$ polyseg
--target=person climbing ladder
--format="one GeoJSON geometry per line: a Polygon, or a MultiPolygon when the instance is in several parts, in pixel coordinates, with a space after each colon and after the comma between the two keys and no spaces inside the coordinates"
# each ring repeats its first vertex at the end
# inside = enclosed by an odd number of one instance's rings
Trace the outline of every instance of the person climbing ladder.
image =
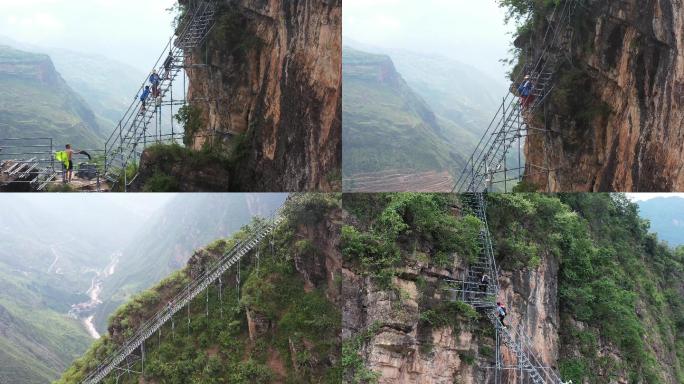
{"type": "Polygon", "coordinates": [[[480,289],[482,292],[486,292],[488,290],[489,282],[489,276],[485,273],[481,276],[480,289]]]}
{"type": "Polygon", "coordinates": [[[150,76],[149,80],[152,86],[152,92],[153,98],[155,98],[159,97],[160,93],[160,91],[159,87],[161,79],[159,75],[156,70],[153,70],[152,74],[150,76]]]}
{"type": "Polygon", "coordinates": [[[530,106],[534,100],[534,93],[533,95],[534,88],[534,84],[529,75],[526,75],[523,81],[518,88],[518,93],[520,96],[521,106],[523,110],[527,110],[530,106]]]}
{"type": "Polygon", "coordinates": [[[497,314],[502,327],[506,328],[504,321],[507,314],[506,308],[499,302],[497,302],[497,314]]]}
{"type": "Polygon", "coordinates": [[[174,60],[174,57],[171,51],[169,54],[165,61],[163,66],[164,66],[165,73],[164,75],[165,79],[169,80],[171,73],[171,68],[173,64],[174,60]]]}
{"type": "Polygon", "coordinates": [[[142,103],[141,111],[140,112],[141,114],[145,112],[146,108],[146,102],[150,94],[150,88],[149,86],[145,86],[145,88],[142,93],[140,97],[140,99],[142,103]]]}

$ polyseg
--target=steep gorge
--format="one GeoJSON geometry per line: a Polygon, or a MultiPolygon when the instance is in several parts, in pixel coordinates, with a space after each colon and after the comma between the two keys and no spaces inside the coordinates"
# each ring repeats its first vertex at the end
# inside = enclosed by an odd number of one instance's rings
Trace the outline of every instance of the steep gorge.
{"type": "MultiPolygon", "coordinates": [[[[213,284],[188,306],[188,313],[181,311],[156,334],[147,340],[144,374],[136,373],[120,377],[118,383],[158,382],[163,383],[250,383],[259,382],[288,383],[338,383],[340,374],[339,333],[340,314],[339,271],[341,263],[335,233],[339,231],[341,212],[339,198],[333,195],[312,194],[290,203],[284,211],[286,220],[254,250],[224,274],[221,285],[213,284]]],[[[138,326],[167,305],[190,281],[203,273],[237,241],[245,237],[258,226],[255,221],[227,239],[221,239],[206,247],[193,252],[185,268],[172,274],[151,289],[143,292],[119,308],[110,318],[107,335],[92,345],[88,352],[65,372],[59,383],[77,383],[109,353],[134,333],[138,326]]],[[[105,382],[114,382],[114,376],[110,376],[105,382]]]]}
{"type": "MultiPolygon", "coordinates": [[[[545,107],[545,120],[540,116],[532,125],[538,129],[548,129],[546,133],[529,136],[526,149],[529,172],[530,164],[550,171],[529,174],[527,180],[540,190],[557,191],[672,191],[684,189],[684,36],[684,9],[681,2],[668,0],[626,1],[587,0],[579,2],[569,25],[561,30],[562,44],[552,49],[557,61],[553,65],[555,72],[555,88],[545,107]]],[[[558,14],[552,17],[551,7],[534,4],[531,22],[522,29],[516,41],[516,47],[536,58],[541,51],[544,32],[549,24],[559,23],[558,14]]]]}
{"type": "Polygon", "coordinates": [[[186,133],[186,139],[195,151],[208,146],[232,152],[234,163],[228,176],[231,189],[250,191],[282,191],[331,190],[340,188],[341,146],[341,0],[324,1],[282,0],[267,1],[247,0],[219,2],[220,11],[217,23],[205,45],[191,54],[187,60],[189,83],[188,97],[193,107],[198,109],[203,124],[186,133]]]}

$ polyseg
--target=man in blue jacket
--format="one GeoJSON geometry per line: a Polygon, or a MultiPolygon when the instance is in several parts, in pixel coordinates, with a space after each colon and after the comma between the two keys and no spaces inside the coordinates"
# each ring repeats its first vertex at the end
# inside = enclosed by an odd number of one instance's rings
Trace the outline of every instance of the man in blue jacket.
{"type": "Polygon", "coordinates": [[[149,80],[152,85],[152,94],[154,98],[158,97],[160,92],[159,87],[161,79],[156,70],[153,70],[152,74],[150,76],[149,80]]]}
{"type": "Polygon", "coordinates": [[[144,112],[146,108],[146,102],[150,94],[150,88],[149,86],[145,86],[145,88],[142,93],[140,97],[142,104],[141,112],[144,112]]]}
{"type": "Polygon", "coordinates": [[[534,84],[530,78],[530,76],[526,75],[523,81],[518,88],[518,92],[520,96],[521,104],[523,110],[527,110],[530,106],[534,100],[534,93],[533,95],[534,88],[534,84]]]}

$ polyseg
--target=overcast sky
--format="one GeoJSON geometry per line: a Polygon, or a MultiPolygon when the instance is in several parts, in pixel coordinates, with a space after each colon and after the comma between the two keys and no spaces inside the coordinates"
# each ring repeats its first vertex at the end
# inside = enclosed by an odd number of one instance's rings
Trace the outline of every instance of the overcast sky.
{"type": "Polygon", "coordinates": [[[479,68],[498,80],[503,80],[510,66],[500,64],[499,59],[508,58],[511,39],[510,32],[515,28],[504,24],[504,10],[498,7],[496,0],[343,0],[343,38],[385,48],[400,49],[424,53],[439,54],[479,68]]]}
{"type": "Polygon", "coordinates": [[[146,72],[150,70],[172,33],[171,23],[173,16],[165,10],[175,4],[175,0],[0,0],[0,35],[21,42],[43,46],[60,48],[89,53],[95,53],[119,60],[146,72]]]}
{"type": "Polygon", "coordinates": [[[684,193],[627,193],[626,196],[633,202],[650,200],[655,198],[668,197],[673,197],[684,198],[684,193]]]}

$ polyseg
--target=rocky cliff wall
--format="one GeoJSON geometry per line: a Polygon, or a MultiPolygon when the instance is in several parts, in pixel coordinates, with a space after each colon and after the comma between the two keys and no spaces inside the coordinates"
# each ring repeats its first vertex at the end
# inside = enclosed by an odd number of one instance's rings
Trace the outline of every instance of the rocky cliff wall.
{"type": "Polygon", "coordinates": [[[241,143],[241,154],[230,183],[242,190],[284,191],[329,190],[340,188],[341,140],[341,0],[227,0],[222,3],[220,16],[205,47],[197,50],[188,58],[190,84],[187,98],[200,109],[204,126],[192,134],[193,148],[200,149],[208,141],[228,149],[239,139],[241,143]]]}
{"type": "MultiPolygon", "coordinates": [[[[681,382],[681,349],[677,341],[683,329],[684,310],[681,303],[680,257],[648,233],[635,208],[623,197],[604,194],[539,195],[501,194],[488,196],[488,221],[499,271],[497,300],[507,307],[506,327],[517,341],[526,340],[536,366],[548,367],[565,379],[584,384],[650,383],[673,384],[681,382]]],[[[411,383],[495,383],[495,329],[485,315],[458,301],[461,292],[448,291],[449,280],[460,281],[473,252],[463,245],[479,241],[476,231],[464,236],[473,218],[463,214],[456,197],[453,209],[438,208],[445,198],[411,194],[355,196],[345,197],[348,226],[342,230],[343,274],[343,361],[357,362],[348,364],[345,377],[348,382],[411,383]],[[457,242],[454,253],[444,254],[445,239],[440,222],[457,242]]],[[[502,365],[517,367],[516,353],[502,342],[501,349],[502,365]]],[[[519,371],[501,370],[500,383],[519,383],[519,371]]]]}
{"type": "MultiPolygon", "coordinates": [[[[453,264],[445,268],[436,267],[427,257],[434,249],[431,243],[423,243],[410,250],[403,249],[401,253],[408,253],[407,260],[398,270],[389,289],[380,285],[354,262],[343,265],[343,338],[349,340],[366,333],[359,351],[369,375],[375,375],[380,384],[417,383],[435,384],[470,383],[494,383],[495,350],[494,327],[483,315],[475,319],[464,317],[449,326],[436,326],[425,319],[452,298],[451,293],[443,289],[445,280],[459,279],[466,265],[463,255],[452,254],[453,264]]],[[[550,257],[544,259],[537,269],[502,270],[499,299],[508,309],[507,325],[527,335],[538,359],[546,366],[558,368],[559,350],[559,310],[557,291],[558,262],[550,257]]],[[[502,346],[502,364],[517,365],[516,357],[507,347],[502,346]]],[[[503,383],[514,383],[518,379],[516,370],[502,372],[503,383]]],[[[356,226],[356,217],[348,217],[348,222],[356,226]]],[[[348,372],[346,379],[353,383],[354,375],[348,372]]],[[[359,369],[354,373],[359,377],[359,369]]]]}
{"type": "MultiPolygon", "coordinates": [[[[546,120],[536,119],[535,128],[547,129],[551,132],[530,136],[526,148],[529,175],[527,179],[542,190],[557,191],[671,191],[684,190],[684,43],[684,7],[681,2],[666,0],[627,0],[621,1],[589,0],[578,7],[568,28],[562,33],[569,38],[555,53],[558,59],[554,90],[544,112],[546,120]],[[551,170],[533,173],[529,164],[551,170]]],[[[518,40],[518,47],[535,52],[541,51],[541,40],[547,24],[558,22],[548,15],[532,29],[536,38],[518,40]]]]}

